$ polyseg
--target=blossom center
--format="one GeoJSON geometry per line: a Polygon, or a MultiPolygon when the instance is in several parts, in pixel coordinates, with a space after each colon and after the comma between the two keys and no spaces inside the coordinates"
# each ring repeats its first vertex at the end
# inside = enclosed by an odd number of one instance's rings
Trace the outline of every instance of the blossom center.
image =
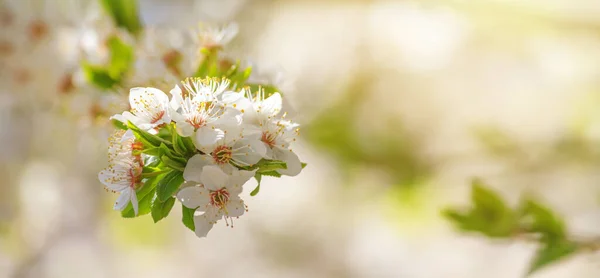
{"type": "Polygon", "coordinates": [[[224,188],[218,190],[210,192],[210,202],[213,206],[224,209],[228,202],[229,202],[230,196],[229,192],[224,188]]]}
{"type": "Polygon", "coordinates": [[[220,164],[224,164],[229,163],[232,157],[232,148],[224,145],[222,145],[215,148],[212,153],[212,156],[216,163],[220,164]]]}
{"type": "Polygon", "coordinates": [[[187,119],[187,122],[195,128],[193,129],[197,129],[205,125],[206,122],[203,117],[202,117],[198,115],[195,115],[187,119]]]}
{"type": "Polygon", "coordinates": [[[269,132],[263,132],[261,137],[261,141],[268,145],[268,146],[272,148],[276,145],[275,144],[276,135],[269,132]]]}
{"type": "Polygon", "coordinates": [[[165,113],[164,109],[163,111],[160,111],[154,115],[151,119],[151,123],[154,124],[160,120],[161,120],[165,113]]]}

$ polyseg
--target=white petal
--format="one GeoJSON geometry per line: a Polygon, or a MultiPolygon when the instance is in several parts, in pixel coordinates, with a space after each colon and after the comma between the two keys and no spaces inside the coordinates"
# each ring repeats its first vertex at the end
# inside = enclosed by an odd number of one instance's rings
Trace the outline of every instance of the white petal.
{"type": "Polygon", "coordinates": [[[226,215],[230,217],[238,217],[244,214],[245,210],[245,206],[243,200],[242,200],[238,198],[233,198],[233,199],[229,201],[226,207],[226,215]]]}
{"type": "Polygon", "coordinates": [[[207,127],[200,127],[196,132],[196,147],[200,150],[204,151],[209,149],[213,149],[212,147],[221,139],[223,139],[225,135],[224,131],[219,129],[207,127]]]}
{"type": "Polygon", "coordinates": [[[201,182],[201,172],[203,171],[203,167],[210,164],[211,159],[210,156],[198,154],[189,159],[183,172],[183,176],[186,181],[190,181],[201,182]]]}
{"type": "Polygon", "coordinates": [[[208,219],[205,212],[205,214],[200,215],[196,215],[194,216],[194,220],[195,232],[198,237],[206,237],[209,231],[212,229],[213,225],[212,219],[208,219]]]}
{"type": "Polygon", "coordinates": [[[267,149],[266,151],[267,148],[264,143],[264,142],[257,140],[246,140],[248,141],[244,141],[249,145],[253,152],[263,157],[266,155],[267,149]]]}
{"type": "Polygon", "coordinates": [[[137,196],[137,195],[134,189],[132,188],[130,188],[131,192],[130,193],[130,200],[132,204],[134,211],[134,212],[136,216],[138,215],[139,207],[137,196]]]}
{"type": "Polygon", "coordinates": [[[234,126],[240,125],[242,122],[243,116],[242,112],[232,108],[225,108],[225,109],[222,115],[218,119],[213,122],[213,124],[217,125],[234,126]]]}
{"type": "Polygon", "coordinates": [[[190,186],[192,187],[187,187],[180,190],[176,195],[178,200],[186,207],[194,209],[199,208],[200,210],[204,206],[210,202],[210,198],[209,191],[205,188],[197,186],[190,186]]]}
{"type": "Polygon", "coordinates": [[[275,159],[280,160],[286,162],[287,169],[283,169],[277,170],[281,175],[295,176],[300,173],[302,169],[300,161],[298,157],[295,153],[288,149],[282,149],[277,147],[273,149],[273,154],[275,159]]]}
{"type": "Polygon", "coordinates": [[[176,86],[172,89],[171,89],[170,93],[172,96],[172,98],[170,102],[171,108],[173,108],[175,110],[179,109],[181,106],[181,104],[183,101],[181,88],[180,90],[179,86],[175,85],[176,86]]]}
{"type": "Polygon", "coordinates": [[[114,173],[113,172],[106,169],[103,170],[98,173],[98,177],[99,181],[103,184],[109,189],[113,191],[120,192],[126,190],[128,187],[128,185],[123,183],[124,184],[118,183],[114,183],[110,182],[112,181],[114,177],[114,173]]]}
{"type": "Polygon", "coordinates": [[[189,137],[193,135],[194,133],[194,127],[190,124],[187,122],[178,122],[176,125],[176,129],[179,135],[183,136],[184,137],[189,137]]]}
{"type": "Polygon", "coordinates": [[[227,189],[230,191],[235,192],[238,188],[240,191],[236,194],[232,194],[235,195],[241,193],[241,189],[243,185],[255,175],[256,171],[257,170],[251,171],[235,170],[237,171],[233,171],[230,177],[227,185],[227,189]]]}
{"type": "Polygon", "coordinates": [[[228,176],[217,166],[214,165],[204,166],[201,175],[201,182],[207,189],[212,190],[218,190],[224,187],[228,180],[228,176]]]}
{"type": "Polygon", "coordinates": [[[275,93],[266,99],[260,104],[261,108],[261,114],[269,116],[273,116],[277,114],[281,111],[282,103],[282,99],[280,94],[279,93],[275,93]]]}
{"type": "Polygon", "coordinates": [[[114,210],[118,210],[122,211],[128,204],[131,198],[131,191],[129,190],[124,190],[120,195],[116,201],[114,205],[114,210]]]}

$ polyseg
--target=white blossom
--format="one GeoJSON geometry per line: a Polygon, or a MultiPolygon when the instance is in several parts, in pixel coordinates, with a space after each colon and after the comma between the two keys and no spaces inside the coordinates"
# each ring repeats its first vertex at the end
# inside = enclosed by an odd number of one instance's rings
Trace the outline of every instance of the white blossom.
{"type": "Polygon", "coordinates": [[[138,202],[136,194],[136,189],[142,185],[141,180],[141,175],[143,167],[143,163],[140,155],[134,154],[134,150],[138,150],[140,147],[136,142],[132,132],[118,131],[109,140],[109,166],[98,174],[99,181],[104,184],[107,189],[120,194],[114,206],[114,210],[122,210],[131,202],[136,216],[138,213],[138,202]]]}
{"type": "Polygon", "coordinates": [[[196,209],[194,220],[195,232],[198,237],[205,237],[219,219],[224,219],[227,225],[233,227],[233,218],[243,215],[247,208],[239,195],[242,191],[242,185],[255,175],[255,171],[242,171],[236,170],[229,175],[225,174],[218,166],[205,166],[200,176],[195,177],[190,181],[199,182],[198,186],[185,187],[178,192],[177,197],[183,205],[189,208],[196,209]]]}
{"type": "Polygon", "coordinates": [[[169,124],[171,120],[168,97],[165,93],[158,89],[149,87],[147,88],[138,87],[130,89],[129,100],[131,111],[127,111],[122,114],[115,115],[112,117],[125,123],[129,121],[136,125],[138,128],[149,131],[153,130],[157,127],[164,124],[169,124]]]}

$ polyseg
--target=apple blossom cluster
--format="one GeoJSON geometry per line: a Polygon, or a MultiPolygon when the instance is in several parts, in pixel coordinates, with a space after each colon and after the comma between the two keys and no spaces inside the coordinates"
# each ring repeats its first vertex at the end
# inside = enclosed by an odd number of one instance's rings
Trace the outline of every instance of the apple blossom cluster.
{"type": "Polygon", "coordinates": [[[267,93],[261,86],[253,89],[249,86],[238,88],[236,78],[216,77],[190,77],[175,85],[168,95],[159,89],[150,87],[133,87],[129,93],[130,110],[113,116],[112,119],[120,129],[110,137],[108,151],[108,167],[101,171],[98,176],[101,183],[109,190],[120,194],[115,203],[114,209],[121,210],[124,217],[135,217],[150,213],[155,222],[167,217],[177,200],[182,204],[183,223],[200,237],[205,237],[214,225],[221,220],[228,226],[233,227],[235,220],[249,210],[240,195],[244,186],[250,179],[255,178],[259,184],[250,195],[258,194],[262,176],[280,177],[281,175],[294,176],[300,173],[304,165],[294,152],[292,146],[299,133],[299,125],[289,120],[282,108],[282,96],[279,92],[267,93]]]}

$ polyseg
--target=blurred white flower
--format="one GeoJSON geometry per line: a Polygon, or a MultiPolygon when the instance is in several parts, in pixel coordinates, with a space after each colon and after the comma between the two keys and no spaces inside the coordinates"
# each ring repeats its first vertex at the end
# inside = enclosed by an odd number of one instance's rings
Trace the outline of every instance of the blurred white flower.
{"type": "Polygon", "coordinates": [[[141,129],[148,131],[152,131],[157,127],[164,124],[169,124],[171,120],[169,105],[169,100],[167,95],[159,89],[148,87],[146,88],[139,87],[130,89],[129,100],[131,108],[131,112],[127,111],[121,114],[114,115],[112,118],[124,122],[130,121],[131,122],[141,129]]]}
{"type": "Polygon", "coordinates": [[[239,28],[236,23],[231,23],[222,27],[218,27],[201,24],[199,29],[196,31],[196,37],[199,44],[208,49],[220,48],[227,44],[238,34],[239,28]]]}
{"type": "Polygon", "coordinates": [[[196,212],[203,212],[203,214],[194,216],[195,233],[199,237],[205,237],[219,219],[224,219],[227,225],[233,227],[233,217],[238,217],[244,214],[246,207],[243,201],[239,196],[242,191],[242,185],[255,175],[255,171],[240,171],[236,170],[229,175],[225,174],[218,166],[205,166],[202,170],[202,175],[194,177],[193,181],[200,183],[198,186],[187,187],[182,189],[178,192],[177,197],[183,205],[189,208],[196,209],[196,212]]]}

